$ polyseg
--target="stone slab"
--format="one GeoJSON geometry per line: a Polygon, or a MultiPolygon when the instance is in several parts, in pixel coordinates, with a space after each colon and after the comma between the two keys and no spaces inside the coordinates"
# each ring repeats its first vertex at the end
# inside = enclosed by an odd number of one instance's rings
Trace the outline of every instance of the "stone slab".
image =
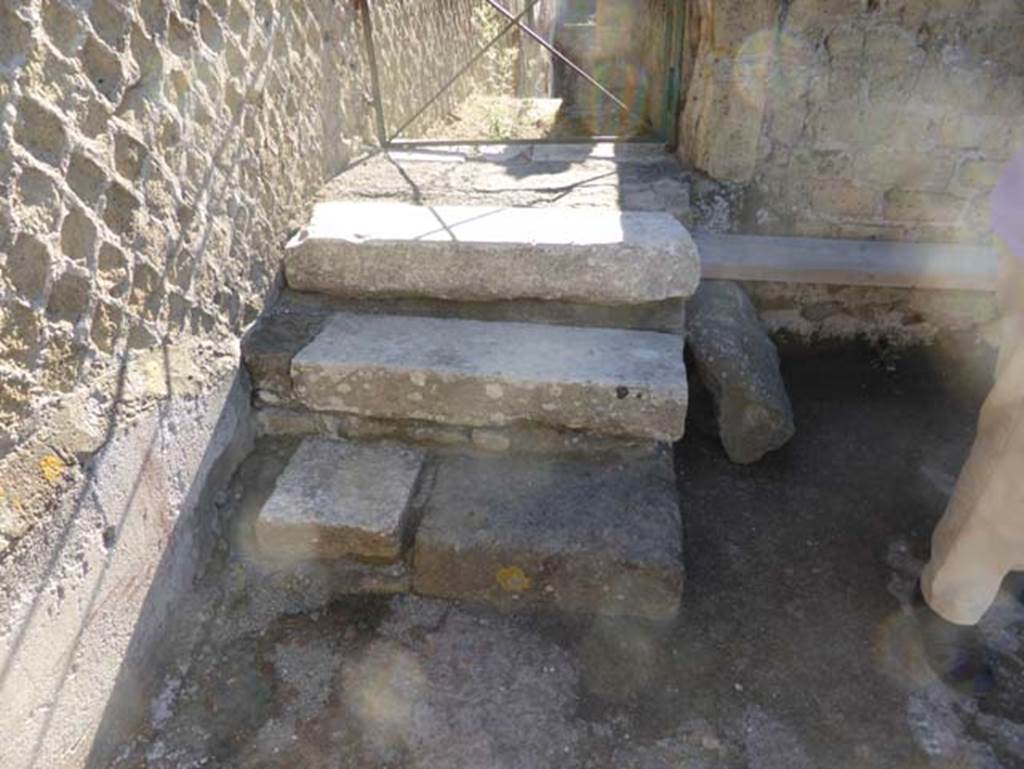
{"type": "Polygon", "coordinates": [[[837,285],[848,285],[946,290],[995,291],[998,280],[998,258],[993,248],[967,244],[898,242],[736,235],[696,231],[694,238],[700,251],[704,277],[709,279],[837,285]]]}
{"type": "Polygon", "coordinates": [[[439,449],[466,447],[493,452],[522,452],[548,454],[587,454],[595,451],[628,450],[634,451],[653,450],[659,443],[645,439],[633,439],[576,431],[561,430],[547,426],[521,423],[504,428],[460,426],[413,420],[385,419],[333,412],[319,412],[275,406],[262,406],[254,410],[254,423],[258,434],[264,436],[295,437],[316,436],[357,440],[387,440],[439,449]]]}
{"type": "Polygon", "coordinates": [[[257,542],[262,549],[280,555],[289,555],[310,560],[324,560],[353,557],[372,561],[393,562],[400,558],[406,533],[407,511],[425,455],[420,449],[382,443],[364,443],[308,437],[299,446],[278,479],[274,491],[263,506],[255,524],[257,542]]]}
{"type": "Polygon", "coordinates": [[[286,289],[269,312],[261,316],[241,341],[242,358],[250,375],[256,403],[262,406],[288,407],[297,405],[293,399],[290,366],[292,357],[311,341],[329,315],[339,311],[366,314],[404,315],[458,318],[487,321],[505,321],[561,325],[644,330],[683,335],[685,328],[685,306],[681,298],[646,304],[611,306],[588,305],[536,300],[481,302],[457,302],[428,299],[348,299],[286,289]]]}
{"type": "Polygon", "coordinates": [[[494,162],[577,163],[595,160],[603,160],[626,164],[656,165],[673,161],[673,157],[661,142],[635,142],[627,143],[605,142],[582,142],[491,144],[484,145],[460,144],[441,146],[429,140],[396,140],[392,146],[399,148],[388,151],[388,156],[397,163],[431,162],[456,163],[471,161],[494,162]]]}
{"type": "Polygon", "coordinates": [[[287,314],[346,312],[364,314],[407,315],[457,318],[471,320],[535,323],[589,327],[643,330],[682,334],[685,329],[685,300],[677,298],[655,302],[613,306],[526,299],[483,301],[456,301],[427,298],[350,298],[284,289],[274,309],[276,315],[279,308],[287,308],[287,314]]]}
{"type": "Polygon", "coordinates": [[[290,288],[349,296],[427,297],[475,301],[526,298],[612,305],[654,302],[693,294],[700,274],[697,251],[688,233],[672,215],[662,212],[627,212],[604,208],[515,208],[460,206],[417,206],[404,203],[332,201],[316,205],[310,224],[294,236],[285,250],[285,275],[290,288]]]}
{"type": "Polygon", "coordinates": [[[684,581],[681,519],[670,451],[637,456],[606,454],[588,458],[556,459],[513,455],[508,457],[450,456],[439,461],[433,488],[424,510],[413,551],[413,590],[423,595],[485,603],[504,609],[535,608],[668,620],[677,613],[684,581]]]}
{"type": "Polygon", "coordinates": [[[662,164],[673,157],[667,150],[664,144],[659,142],[634,142],[630,143],[596,142],[594,143],[546,143],[531,146],[531,159],[535,162],[580,162],[588,160],[611,160],[619,163],[662,164]]]}
{"type": "Polygon", "coordinates": [[[680,337],[650,332],[399,316],[369,316],[338,313],[329,319],[320,333],[293,358],[291,368],[295,398],[309,409],[482,427],[528,422],[603,434],[672,441],[682,437],[687,404],[687,389],[680,337]]]}
{"type": "Polygon", "coordinates": [[[319,201],[393,201],[421,205],[459,205],[555,208],[596,207],[616,210],[666,212],[683,222],[702,218],[702,213],[715,207],[691,207],[692,176],[680,167],[674,156],[666,154],[662,163],[623,162],[619,159],[591,158],[577,162],[534,162],[521,146],[479,148],[480,155],[464,163],[395,160],[382,154],[353,165],[327,183],[316,196],[319,201]]]}
{"type": "Polygon", "coordinates": [[[248,565],[247,588],[253,598],[268,599],[272,596],[284,597],[293,596],[297,605],[322,605],[340,596],[361,595],[393,595],[411,592],[411,568],[403,561],[391,563],[366,563],[350,557],[325,560],[296,560],[285,554],[267,556],[261,551],[261,561],[248,565]]]}

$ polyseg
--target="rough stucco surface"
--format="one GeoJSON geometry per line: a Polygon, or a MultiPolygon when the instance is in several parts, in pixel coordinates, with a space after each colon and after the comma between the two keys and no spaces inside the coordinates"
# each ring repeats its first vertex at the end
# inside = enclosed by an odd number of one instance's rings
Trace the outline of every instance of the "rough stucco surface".
{"type": "Polygon", "coordinates": [[[679,129],[682,157],[714,177],[748,185],[745,228],[770,234],[948,241],[985,239],[988,229],[987,198],[1001,167],[1024,141],[1024,6],[1015,0],[791,0],[695,0],[689,7],[687,24],[688,88],[679,129]]]}
{"type": "Polygon", "coordinates": [[[175,372],[164,368],[161,351],[143,354],[128,370],[126,402],[162,396],[161,405],[119,428],[84,469],[88,480],[47,519],[28,533],[13,556],[0,562],[0,731],[4,736],[4,767],[76,767],[85,765],[88,754],[102,752],[94,741],[99,732],[114,740],[146,713],[140,703],[150,696],[159,662],[172,652],[163,641],[179,597],[188,593],[214,545],[217,525],[213,495],[251,445],[247,388],[237,375],[234,355],[219,355],[207,345],[189,347],[169,356],[175,372]],[[215,386],[199,378],[200,372],[215,380],[215,386]]]}

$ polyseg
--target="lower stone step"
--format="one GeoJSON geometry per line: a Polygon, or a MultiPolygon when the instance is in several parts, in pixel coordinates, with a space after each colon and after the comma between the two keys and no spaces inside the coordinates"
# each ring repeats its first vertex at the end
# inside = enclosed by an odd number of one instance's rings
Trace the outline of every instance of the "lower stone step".
{"type": "Polygon", "coordinates": [[[291,359],[291,377],[295,399],[309,410],[347,413],[393,419],[408,419],[475,427],[503,427],[518,423],[533,423],[609,435],[674,442],[683,435],[687,402],[687,389],[681,339],[675,335],[647,332],[399,316],[372,316],[339,313],[331,317],[314,339],[291,359]]]}
{"type": "Polygon", "coordinates": [[[505,610],[534,609],[666,620],[676,616],[683,586],[682,526],[670,450],[606,452],[585,457],[554,457],[539,455],[487,455],[413,449],[394,443],[305,438],[301,443],[261,442],[279,449],[259,448],[242,468],[250,475],[235,480],[243,495],[238,508],[250,521],[254,547],[243,559],[279,582],[289,573],[327,595],[413,591],[423,595],[486,604],[505,610]]]}
{"type": "Polygon", "coordinates": [[[264,504],[255,525],[256,540],[262,550],[275,557],[291,557],[297,560],[326,560],[349,559],[386,563],[399,562],[406,539],[409,506],[425,457],[423,450],[393,444],[307,438],[299,446],[278,479],[274,491],[264,504]]]}
{"type": "Polygon", "coordinates": [[[413,590],[422,595],[479,602],[505,609],[534,608],[669,620],[677,614],[683,586],[682,527],[671,454],[667,449],[648,455],[619,455],[574,459],[515,456],[500,457],[450,456],[440,460],[416,536],[413,557],[413,590]]]}
{"type": "Polygon", "coordinates": [[[334,313],[341,312],[369,315],[389,315],[445,318],[491,322],[507,322],[659,332],[682,336],[685,332],[685,308],[682,300],[676,299],[652,304],[611,306],[570,304],[548,301],[532,301],[460,303],[417,299],[353,300],[284,289],[271,310],[260,317],[242,340],[242,355],[258,398],[263,404],[284,405],[294,403],[291,385],[290,366],[292,357],[310,342],[334,313]]]}

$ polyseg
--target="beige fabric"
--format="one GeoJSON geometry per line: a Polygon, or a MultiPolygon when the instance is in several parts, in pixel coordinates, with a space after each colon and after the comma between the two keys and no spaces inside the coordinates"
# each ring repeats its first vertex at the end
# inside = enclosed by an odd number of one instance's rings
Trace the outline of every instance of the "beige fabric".
{"type": "Polygon", "coordinates": [[[992,602],[1007,572],[1024,569],[1024,290],[1024,263],[1003,251],[1000,301],[1004,319],[1004,336],[996,371],[996,383],[981,409],[976,440],[960,476],[949,507],[933,533],[931,558],[921,577],[922,590],[929,606],[946,620],[960,624],[976,624],[992,602]]]}

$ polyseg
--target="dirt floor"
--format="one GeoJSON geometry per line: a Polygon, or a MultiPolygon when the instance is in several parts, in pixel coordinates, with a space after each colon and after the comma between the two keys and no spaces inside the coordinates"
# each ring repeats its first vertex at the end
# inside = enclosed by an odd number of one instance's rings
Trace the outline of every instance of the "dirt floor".
{"type": "MultiPolygon", "coordinates": [[[[895,352],[852,346],[829,350],[785,347],[784,366],[796,413],[799,434],[789,446],[754,467],[730,466],[717,444],[707,397],[696,391],[687,436],[676,451],[686,524],[688,581],[679,620],[670,626],[580,618],[508,616],[411,597],[367,598],[329,602],[313,580],[255,575],[240,556],[238,527],[181,618],[198,645],[165,676],[161,694],[149,705],[148,724],[122,751],[116,767],[578,767],[799,769],[803,767],[1024,767],[1024,609],[1007,590],[983,623],[986,636],[998,659],[996,691],[977,702],[944,689],[922,665],[906,602],[969,442],[992,360],[980,351],[922,350],[895,352]]],[[[243,487],[253,484],[244,475],[220,501],[232,516],[243,487]]]]}

